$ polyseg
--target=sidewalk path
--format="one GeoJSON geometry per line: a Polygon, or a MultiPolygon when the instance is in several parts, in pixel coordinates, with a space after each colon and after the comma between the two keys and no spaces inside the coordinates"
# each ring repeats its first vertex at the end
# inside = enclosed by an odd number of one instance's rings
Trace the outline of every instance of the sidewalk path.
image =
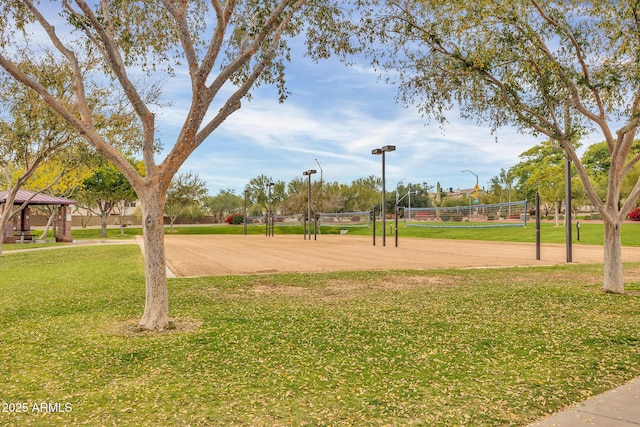
{"type": "MultiPolygon", "coordinates": [[[[135,244],[136,242],[129,240],[121,240],[99,239],[88,239],[86,240],[75,240],[69,243],[60,243],[51,246],[35,247],[29,247],[25,249],[19,249],[3,250],[2,253],[10,254],[13,253],[20,253],[45,250],[53,250],[71,247],[84,246],[107,245],[130,244],[135,244]]],[[[25,245],[30,245],[30,243],[25,243],[25,245]]]]}
{"type": "Polygon", "coordinates": [[[640,379],[636,379],[628,383],[602,394],[598,395],[544,420],[533,423],[527,427],[584,427],[588,426],[609,427],[619,427],[640,426],[640,379]]]}

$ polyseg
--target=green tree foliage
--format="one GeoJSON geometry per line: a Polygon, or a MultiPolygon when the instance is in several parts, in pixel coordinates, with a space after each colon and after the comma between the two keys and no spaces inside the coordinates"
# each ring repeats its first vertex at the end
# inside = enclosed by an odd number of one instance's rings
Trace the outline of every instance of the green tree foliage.
{"type": "MultiPolygon", "coordinates": [[[[303,213],[307,211],[307,201],[308,193],[307,186],[308,184],[307,179],[303,179],[302,177],[296,177],[287,184],[287,196],[282,206],[283,210],[282,213],[291,215],[303,213]]],[[[313,201],[316,197],[317,188],[316,190],[312,184],[312,199],[313,201]]]]}
{"type": "MultiPolygon", "coordinates": [[[[403,182],[397,187],[399,201],[398,206],[401,208],[408,208],[410,202],[410,207],[414,208],[431,207],[432,205],[430,194],[433,186],[430,186],[425,182],[417,184],[409,183],[405,186],[403,182]]],[[[395,203],[395,193],[392,201],[395,203]]]]}
{"type": "MultiPolygon", "coordinates": [[[[197,173],[188,172],[178,174],[174,177],[168,190],[165,205],[165,214],[170,218],[170,231],[173,231],[173,227],[175,219],[182,214],[189,215],[200,210],[207,194],[206,186],[204,182],[197,173]]],[[[196,214],[196,217],[201,217],[202,214],[196,214]]]]}
{"type": "Polygon", "coordinates": [[[228,215],[241,209],[244,203],[244,198],[233,193],[235,190],[227,189],[225,190],[220,190],[216,196],[208,196],[204,198],[203,204],[204,208],[210,212],[213,216],[215,223],[222,223],[228,215]]]}
{"type": "Polygon", "coordinates": [[[381,197],[380,193],[382,184],[382,179],[372,175],[364,178],[359,178],[353,181],[347,191],[345,191],[345,211],[349,212],[358,211],[366,211],[371,210],[373,206],[377,206],[379,210],[381,202],[381,197]]]}
{"type": "MultiPolygon", "coordinates": [[[[346,187],[336,182],[329,182],[311,179],[311,190],[312,212],[339,212],[344,211],[343,190],[346,187]]],[[[281,206],[281,210],[283,214],[293,215],[294,214],[306,213],[308,208],[308,179],[305,177],[296,177],[287,184],[287,192],[286,199],[281,206]]]]}
{"type": "MultiPolygon", "coordinates": [[[[553,213],[558,226],[560,222],[559,218],[566,196],[566,162],[564,153],[558,150],[551,141],[546,141],[531,148],[520,155],[521,161],[509,170],[508,175],[517,181],[516,186],[518,193],[528,200],[534,200],[536,192],[540,194],[543,214],[553,213]]],[[[574,212],[588,202],[584,195],[582,185],[575,172],[575,168],[571,164],[571,189],[574,212]]]]}
{"type": "MultiPolygon", "coordinates": [[[[7,208],[0,213],[0,236],[4,236],[4,231],[10,218],[23,206],[13,209],[13,200],[18,190],[28,187],[35,192],[47,190],[57,183],[66,172],[76,166],[80,157],[78,153],[82,151],[82,143],[78,133],[41,100],[37,94],[5,75],[0,75],[0,170],[0,189],[8,191],[6,203],[7,208]],[[43,169],[55,163],[55,167],[50,174],[45,174],[43,169]],[[67,155],[58,158],[54,156],[61,150],[67,150],[67,155]]],[[[20,66],[44,80],[47,88],[59,94],[64,103],[71,103],[70,82],[70,74],[68,68],[56,61],[47,54],[33,62],[21,61],[20,66]]],[[[0,240],[0,254],[2,253],[0,240]]]]}
{"type": "Polygon", "coordinates": [[[278,207],[286,198],[286,185],[284,181],[275,181],[270,177],[263,175],[258,175],[260,176],[251,179],[246,188],[250,202],[257,205],[261,208],[261,213],[267,213],[270,205],[272,212],[277,211],[278,207]]]}
{"type": "Polygon", "coordinates": [[[514,201],[528,198],[526,196],[520,197],[515,189],[516,177],[513,168],[506,170],[502,168],[499,174],[490,180],[490,187],[488,196],[489,198],[488,203],[501,203],[514,201]]]}
{"type": "MultiPolygon", "coordinates": [[[[360,50],[370,55],[374,64],[389,72],[388,79],[400,85],[400,100],[406,104],[416,104],[424,115],[444,123],[447,113],[458,107],[463,117],[488,124],[495,129],[508,124],[536,136],[543,135],[557,144],[574,165],[588,199],[602,215],[605,224],[604,291],[624,293],[621,255],[620,226],[640,195],[640,181],[636,181],[624,202],[621,197],[623,182],[640,159],[640,154],[629,155],[640,124],[640,59],[640,5],[636,2],[623,2],[570,0],[559,2],[534,0],[476,1],[409,0],[401,2],[381,0],[363,0],[353,2],[360,7],[355,24],[349,28],[350,22],[339,22],[333,30],[327,30],[323,35],[334,41],[332,46],[345,55],[360,50]],[[606,142],[611,164],[608,176],[606,196],[603,200],[592,184],[577,152],[577,145],[583,136],[597,131],[606,142]],[[342,46],[344,31],[352,31],[359,44],[342,46]]],[[[317,57],[327,54],[319,47],[317,57]]]]}
{"type": "Polygon", "coordinates": [[[232,114],[238,111],[254,86],[262,84],[276,85],[281,101],[288,95],[285,83],[285,65],[290,59],[289,40],[305,31],[309,40],[319,43],[322,29],[344,14],[340,2],[328,0],[308,4],[304,0],[247,1],[210,1],[128,0],[89,2],[82,0],[59,1],[7,0],[0,4],[0,66],[13,78],[37,92],[50,108],[77,130],[128,179],[138,194],[143,211],[146,291],[145,308],[139,323],[143,329],[162,330],[169,324],[167,283],[164,250],[164,200],[171,181],[189,156],[232,114]],[[142,132],[141,149],[145,173],[141,174],[128,162],[129,154],[103,133],[93,104],[92,87],[97,81],[111,81],[113,92],[120,95],[126,110],[133,113],[142,132]],[[165,144],[165,159],[156,158],[160,122],[156,119],[157,101],[150,89],[168,83],[185,86],[191,104],[182,110],[181,129],[173,144],[165,144]],[[73,78],[73,103],[68,103],[56,92],[49,89],[45,81],[20,65],[21,57],[39,58],[44,51],[49,52],[68,66],[73,78]]]}
{"type": "MultiPolygon", "coordinates": [[[[602,200],[606,200],[606,194],[608,186],[608,180],[611,167],[611,158],[606,141],[590,145],[582,156],[582,161],[589,175],[595,190],[600,196],[602,200]]],[[[624,178],[621,190],[621,199],[626,199],[631,193],[635,184],[640,176],[640,166],[636,163],[624,178]]],[[[637,155],[640,151],[640,141],[636,140],[633,145],[628,160],[631,161],[631,157],[637,155]]]]}
{"type": "Polygon", "coordinates": [[[344,195],[348,187],[346,184],[341,184],[337,182],[328,182],[324,181],[321,186],[321,191],[319,191],[320,203],[318,210],[322,212],[345,212],[344,195]]]}
{"type": "Polygon", "coordinates": [[[565,190],[565,159],[562,152],[556,149],[551,142],[546,141],[531,148],[520,155],[521,161],[511,169],[511,173],[517,178],[519,191],[528,200],[534,200],[536,192],[540,194],[543,203],[547,203],[555,209],[557,215],[559,204],[564,198],[565,190]]]}
{"type": "Polygon", "coordinates": [[[105,238],[109,216],[121,201],[131,201],[136,199],[136,195],[135,191],[123,174],[112,165],[103,161],[94,171],[93,174],[84,179],[80,190],[77,194],[79,203],[85,208],[92,211],[101,217],[101,236],[105,238]]]}

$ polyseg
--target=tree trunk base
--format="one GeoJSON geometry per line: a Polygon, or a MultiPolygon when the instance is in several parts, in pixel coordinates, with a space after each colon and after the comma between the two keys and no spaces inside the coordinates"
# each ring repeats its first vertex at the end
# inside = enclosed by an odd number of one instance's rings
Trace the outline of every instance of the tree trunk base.
{"type": "Polygon", "coordinates": [[[175,325],[167,316],[163,316],[163,318],[153,318],[150,316],[143,316],[140,320],[138,324],[138,328],[142,330],[162,332],[162,331],[167,330],[175,329],[175,325]]]}
{"type": "Polygon", "coordinates": [[[624,294],[625,290],[622,263],[622,251],[620,231],[621,224],[610,220],[605,217],[604,224],[604,229],[605,233],[604,240],[604,275],[603,290],[605,293],[618,294],[624,294]]]}
{"type": "Polygon", "coordinates": [[[155,331],[162,331],[170,328],[168,297],[168,292],[164,246],[164,231],[161,199],[150,197],[146,199],[141,199],[144,216],[143,242],[144,252],[146,292],[145,305],[142,317],[137,326],[142,330],[155,331]]]}

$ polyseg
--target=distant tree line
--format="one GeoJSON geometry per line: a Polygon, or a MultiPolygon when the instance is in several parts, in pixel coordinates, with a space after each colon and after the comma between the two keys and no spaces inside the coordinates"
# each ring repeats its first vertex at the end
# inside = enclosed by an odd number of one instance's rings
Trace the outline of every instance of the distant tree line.
{"type": "MultiPolygon", "coordinates": [[[[247,216],[260,216],[266,214],[269,209],[279,215],[305,214],[308,206],[308,182],[302,178],[295,178],[287,183],[262,175],[252,178],[246,186],[243,194],[238,194],[232,189],[221,189],[217,195],[207,195],[206,184],[197,174],[188,173],[176,175],[168,191],[167,205],[172,207],[171,212],[164,210],[168,217],[179,216],[193,218],[193,211],[212,216],[215,223],[224,223],[228,215],[235,213],[243,213],[246,200],[247,216]]],[[[313,212],[355,212],[371,210],[375,206],[379,212],[381,203],[381,179],[374,176],[359,178],[348,184],[316,180],[311,183],[311,203],[313,212]]],[[[410,202],[413,207],[428,207],[432,205],[429,195],[431,187],[425,182],[418,184],[397,184],[398,207],[407,207],[410,202]]],[[[386,212],[393,212],[396,199],[396,188],[387,194],[386,212]]]]}

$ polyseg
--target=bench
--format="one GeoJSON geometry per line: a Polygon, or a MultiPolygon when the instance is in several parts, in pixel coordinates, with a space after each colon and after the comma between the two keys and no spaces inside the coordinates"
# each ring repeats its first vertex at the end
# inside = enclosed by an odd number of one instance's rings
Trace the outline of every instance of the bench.
{"type": "Polygon", "coordinates": [[[23,243],[29,240],[29,242],[33,241],[33,236],[30,231],[31,230],[18,230],[14,232],[14,236],[19,238],[18,242],[23,243]]]}

